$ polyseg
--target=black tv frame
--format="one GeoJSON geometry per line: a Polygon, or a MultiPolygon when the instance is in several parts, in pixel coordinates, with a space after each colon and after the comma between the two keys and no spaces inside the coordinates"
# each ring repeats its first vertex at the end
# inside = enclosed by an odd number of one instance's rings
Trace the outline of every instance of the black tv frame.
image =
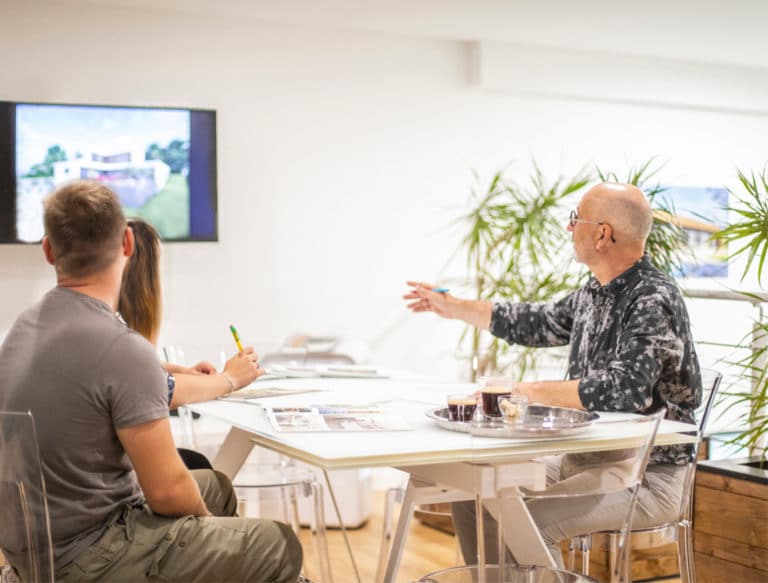
{"type": "MultiPolygon", "coordinates": [[[[196,132],[203,128],[195,128],[194,118],[190,118],[190,175],[204,167],[207,175],[201,178],[209,194],[207,214],[212,220],[213,234],[209,236],[163,239],[164,243],[175,243],[218,242],[219,231],[218,224],[218,160],[217,113],[215,109],[194,108],[182,106],[125,105],[117,104],[23,101],[0,101],[0,245],[36,245],[40,243],[9,239],[16,233],[16,148],[16,105],[40,105],[149,110],[179,110],[188,111],[192,117],[194,113],[206,115],[207,131],[210,139],[206,144],[196,143],[194,137],[196,132]],[[192,160],[198,160],[198,164],[194,164],[192,160]]],[[[190,199],[190,233],[195,219],[194,212],[195,206],[190,199]]],[[[198,123],[205,118],[198,116],[198,123]]],[[[190,188],[190,197],[194,196],[190,188]]]]}

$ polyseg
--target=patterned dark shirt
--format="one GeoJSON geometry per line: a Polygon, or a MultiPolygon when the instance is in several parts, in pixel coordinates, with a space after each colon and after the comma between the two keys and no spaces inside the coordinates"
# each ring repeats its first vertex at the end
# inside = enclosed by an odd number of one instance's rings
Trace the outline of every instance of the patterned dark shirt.
{"type": "MultiPolygon", "coordinates": [[[[587,410],[633,412],[648,414],[666,406],[668,419],[694,424],[694,413],[702,398],[701,374],[691,334],[687,309],[676,285],[645,256],[628,270],[604,286],[593,276],[584,287],[555,302],[539,304],[519,303],[494,303],[490,331],[510,343],[540,347],[570,345],[568,379],[579,379],[578,396],[587,410]]],[[[690,461],[691,447],[677,446],[656,447],[651,454],[651,463],[684,464],[690,461]]]]}

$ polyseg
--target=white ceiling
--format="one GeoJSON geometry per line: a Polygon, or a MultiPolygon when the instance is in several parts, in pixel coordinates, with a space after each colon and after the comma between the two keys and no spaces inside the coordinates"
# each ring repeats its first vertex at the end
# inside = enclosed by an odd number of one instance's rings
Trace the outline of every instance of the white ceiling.
{"type": "Polygon", "coordinates": [[[497,41],[676,58],[689,60],[768,67],[768,0],[411,0],[35,0],[39,2],[51,1],[63,4],[99,4],[139,10],[180,12],[218,18],[269,22],[336,29],[377,32],[437,39],[497,41]]]}

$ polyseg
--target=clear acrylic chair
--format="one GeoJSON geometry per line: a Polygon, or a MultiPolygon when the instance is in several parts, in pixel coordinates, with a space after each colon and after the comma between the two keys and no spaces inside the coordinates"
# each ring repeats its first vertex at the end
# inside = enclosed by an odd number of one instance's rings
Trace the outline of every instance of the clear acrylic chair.
{"type": "Polygon", "coordinates": [[[298,507],[298,498],[302,496],[310,499],[312,508],[309,525],[311,534],[314,541],[317,555],[321,582],[329,583],[333,580],[326,534],[326,527],[324,505],[324,489],[313,471],[295,465],[287,458],[281,457],[277,464],[252,464],[243,468],[235,478],[233,485],[241,502],[247,502],[247,491],[277,489],[279,493],[282,512],[285,522],[290,525],[297,535],[301,526],[298,507]]]}
{"type": "MultiPolygon", "coordinates": [[[[280,455],[276,463],[246,464],[233,480],[233,486],[239,498],[241,515],[246,507],[249,491],[277,490],[280,497],[283,520],[293,528],[298,536],[301,526],[298,508],[298,500],[301,496],[311,500],[311,509],[309,525],[311,534],[315,544],[318,560],[321,583],[332,583],[333,579],[327,542],[324,506],[324,490],[314,471],[308,468],[298,466],[289,458],[280,455]]],[[[194,449],[197,444],[191,411],[185,407],[179,407],[179,416],[182,423],[184,445],[194,449]]],[[[189,365],[183,348],[177,345],[163,347],[163,352],[167,360],[176,364],[189,365]]],[[[224,361],[225,355],[218,355],[218,360],[224,361]]]]}
{"type": "Polygon", "coordinates": [[[21,581],[54,582],[54,569],[51,534],[44,479],[42,473],[34,421],[31,413],[0,411],[0,548],[9,565],[4,569],[3,580],[13,581],[17,573],[21,581]]]}
{"type": "Polygon", "coordinates": [[[618,539],[619,561],[615,567],[615,575],[623,581],[621,571],[627,558],[625,541],[652,446],[659,424],[666,411],[662,410],[652,415],[638,416],[611,423],[601,423],[601,430],[611,429],[612,440],[602,442],[597,451],[572,455],[568,460],[569,472],[558,479],[544,479],[544,468],[557,467],[552,459],[537,459],[526,461],[513,458],[506,460],[495,457],[492,462],[483,462],[498,444],[496,437],[478,436],[472,440],[476,478],[475,504],[477,563],[429,574],[420,580],[438,583],[459,581],[498,582],[595,582],[592,577],[558,568],[560,551],[554,536],[563,512],[597,507],[609,500],[623,509],[617,514],[605,513],[589,517],[603,524],[612,523],[621,534],[618,539]],[[537,565],[517,564],[516,557],[539,557],[537,565]],[[491,561],[486,559],[489,554],[497,557],[491,561]],[[490,522],[484,509],[494,518],[490,522]]]}
{"type": "MultiPolygon", "coordinates": [[[[487,581],[502,581],[506,583],[588,583],[594,580],[579,574],[563,570],[534,566],[508,566],[500,573],[498,565],[490,565],[486,567],[484,575],[487,581]]],[[[482,580],[477,565],[470,565],[441,570],[424,576],[418,580],[418,583],[477,583],[482,580]]]]}
{"type": "MultiPolygon", "coordinates": [[[[679,573],[681,583],[696,583],[693,555],[692,526],[693,516],[693,497],[696,467],[696,460],[704,432],[722,380],[722,375],[714,370],[704,368],[701,372],[703,390],[701,406],[696,410],[697,427],[696,432],[698,439],[694,445],[692,455],[693,461],[686,466],[683,494],[677,519],[657,526],[641,529],[632,529],[627,542],[627,552],[631,555],[631,548],[652,548],[673,543],[677,544],[679,573]]],[[[574,537],[569,542],[569,568],[574,569],[576,550],[582,551],[582,572],[588,575],[590,552],[595,542],[599,541],[604,543],[600,548],[609,552],[609,566],[616,562],[616,540],[620,533],[614,530],[597,532],[574,537]]],[[[625,577],[631,582],[631,561],[627,561],[625,577]]]]}

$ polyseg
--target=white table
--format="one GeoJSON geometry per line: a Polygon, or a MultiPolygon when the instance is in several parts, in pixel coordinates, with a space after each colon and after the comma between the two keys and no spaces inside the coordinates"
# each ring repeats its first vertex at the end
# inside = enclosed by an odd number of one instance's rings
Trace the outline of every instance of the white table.
{"type": "MultiPolygon", "coordinates": [[[[472,498],[489,478],[484,469],[497,462],[505,462],[523,485],[536,479],[536,468],[529,461],[535,457],[565,453],[620,449],[628,443],[621,433],[622,423],[605,423],[626,418],[626,414],[601,413],[601,420],[580,435],[559,439],[478,439],[464,433],[448,431],[433,424],[425,415],[425,410],[440,404],[447,393],[470,389],[474,385],[431,382],[422,378],[399,378],[395,380],[305,379],[270,381],[269,386],[322,388],[328,391],[261,400],[257,403],[228,402],[224,400],[195,404],[190,407],[200,414],[213,416],[232,426],[213,462],[214,466],[231,477],[235,476],[254,446],[258,445],[316,466],[324,472],[335,469],[389,466],[408,472],[411,477],[398,524],[397,533],[384,578],[388,582],[394,580],[413,505],[429,501],[452,500],[472,498]],[[287,433],[274,431],[262,406],[279,406],[354,402],[377,402],[381,408],[401,414],[413,429],[409,431],[379,432],[361,432],[287,433]]],[[[514,518],[516,528],[529,529],[527,535],[516,537],[524,543],[513,551],[520,562],[551,565],[551,559],[525,506],[521,504],[520,515],[514,518]]],[[[663,420],[655,444],[662,445],[693,442],[696,438],[680,433],[695,430],[695,426],[663,420]]]]}

